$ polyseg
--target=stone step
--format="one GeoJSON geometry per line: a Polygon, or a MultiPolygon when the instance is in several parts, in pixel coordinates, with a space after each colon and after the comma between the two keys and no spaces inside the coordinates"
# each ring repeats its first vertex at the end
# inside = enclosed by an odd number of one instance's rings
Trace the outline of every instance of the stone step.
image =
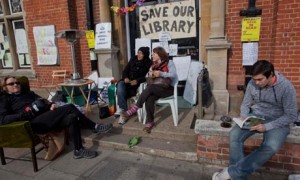
{"type": "Polygon", "coordinates": [[[197,137],[193,129],[188,129],[182,130],[176,127],[165,128],[158,126],[153,128],[150,134],[147,133],[143,131],[144,126],[140,123],[139,123],[134,126],[130,124],[128,124],[121,126],[116,123],[114,123],[114,129],[113,127],[112,133],[117,134],[124,134],[133,136],[134,135],[138,135],[155,139],[172,140],[186,142],[195,143],[197,137]]]}
{"type": "MultiPolygon", "coordinates": [[[[89,131],[82,131],[82,135],[86,143],[92,143],[92,145],[103,147],[112,148],[119,150],[123,150],[171,158],[189,161],[197,161],[196,147],[197,135],[190,127],[194,118],[194,113],[193,109],[179,109],[179,123],[176,128],[173,123],[172,113],[170,107],[157,107],[155,115],[155,125],[150,134],[143,132],[144,125],[140,122],[138,120],[137,116],[133,116],[125,125],[118,125],[118,118],[110,117],[105,119],[97,120],[95,122],[105,123],[113,123],[114,127],[110,133],[97,135],[93,134],[89,131]],[[141,143],[131,149],[127,146],[129,139],[134,136],[141,136],[141,143]]],[[[87,115],[93,120],[97,119],[98,113],[96,109],[87,115]]]]}
{"type": "Polygon", "coordinates": [[[122,150],[134,152],[139,153],[143,153],[147,154],[175,159],[195,162],[197,161],[196,146],[196,142],[193,143],[180,141],[170,140],[161,139],[148,137],[141,134],[141,139],[140,143],[132,148],[128,148],[128,142],[132,135],[124,134],[123,133],[119,134],[113,132],[105,134],[96,135],[86,131],[83,131],[83,135],[85,143],[90,143],[95,146],[99,146],[105,148],[113,148],[117,150],[122,150]]]}

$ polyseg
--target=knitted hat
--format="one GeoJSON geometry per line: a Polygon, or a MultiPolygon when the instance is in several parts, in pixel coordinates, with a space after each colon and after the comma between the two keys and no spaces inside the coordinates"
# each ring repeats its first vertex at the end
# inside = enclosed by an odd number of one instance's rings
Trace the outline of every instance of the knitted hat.
{"type": "Polygon", "coordinates": [[[142,52],[144,56],[145,57],[149,57],[150,53],[150,48],[148,47],[140,47],[138,50],[142,52]]]}

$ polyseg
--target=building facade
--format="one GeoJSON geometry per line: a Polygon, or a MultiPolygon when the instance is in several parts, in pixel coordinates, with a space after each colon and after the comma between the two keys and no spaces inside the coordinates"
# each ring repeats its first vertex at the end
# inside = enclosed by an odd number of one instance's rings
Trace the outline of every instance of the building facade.
{"type": "MultiPolygon", "coordinates": [[[[237,88],[244,85],[247,80],[246,69],[243,65],[243,44],[241,40],[242,32],[242,21],[245,16],[241,16],[240,11],[249,9],[249,5],[255,4],[255,9],[261,9],[262,14],[255,17],[261,17],[260,35],[258,42],[258,59],[266,59],[271,61],[279,71],[283,73],[294,85],[300,96],[300,5],[294,0],[266,0],[262,1],[244,0],[194,0],[195,16],[195,36],[188,38],[183,38],[177,41],[181,54],[191,55],[197,59],[203,61],[209,68],[215,100],[212,110],[217,114],[226,114],[230,109],[230,96],[241,93],[237,88]]],[[[38,41],[39,36],[46,37],[47,32],[57,32],[68,29],[77,29],[83,31],[94,28],[97,23],[110,21],[112,25],[112,43],[118,48],[117,55],[118,69],[121,71],[134,51],[133,37],[140,37],[138,26],[139,22],[134,14],[138,12],[138,7],[132,12],[127,12],[129,19],[126,20],[126,15],[113,12],[110,8],[111,6],[122,7],[129,7],[139,1],[133,0],[116,0],[110,1],[95,0],[2,0],[0,10],[1,50],[0,57],[1,61],[0,70],[0,77],[7,75],[19,76],[24,75],[28,76],[32,87],[37,88],[52,81],[51,70],[65,69],[72,74],[72,66],[70,45],[62,39],[50,39],[48,45],[38,41]]],[[[85,38],[81,38],[75,44],[75,54],[77,69],[82,77],[87,76],[95,66],[95,61],[91,61],[89,48],[85,38]]],[[[175,0],[145,0],[141,6],[150,6],[167,3],[167,6],[179,1],[175,0]]]]}

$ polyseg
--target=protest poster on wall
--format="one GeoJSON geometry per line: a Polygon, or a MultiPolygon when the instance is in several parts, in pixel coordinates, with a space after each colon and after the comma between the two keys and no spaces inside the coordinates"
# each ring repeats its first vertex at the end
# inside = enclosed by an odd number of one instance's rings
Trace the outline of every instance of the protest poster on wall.
{"type": "Polygon", "coordinates": [[[148,6],[143,6],[139,7],[139,22],[141,34],[141,38],[159,39],[158,35],[161,32],[168,32],[173,39],[185,38],[192,37],[196,37],[196,19],[195,0],[189,0],[187,1],[173,2],[169,3],[152,5],[148,6]]]}
{"type": "Polygon", "coordinates": [[[248,42],[259,41],[260,34],[261,18],[262,17],[244,17],[242,21],[242,26],[241,41],[244,42],[248,42]]]}
{"type": "Polygon", "coordinates": [[[33,30],[34,38],[37,50],[37,64],[40,65],[53,65],[57,64],[58,59],[58,55],[57,48],[55,41],[55,30],[54,25],[51,25],[47,26],[39,26],[33,27],[33,30]]]}

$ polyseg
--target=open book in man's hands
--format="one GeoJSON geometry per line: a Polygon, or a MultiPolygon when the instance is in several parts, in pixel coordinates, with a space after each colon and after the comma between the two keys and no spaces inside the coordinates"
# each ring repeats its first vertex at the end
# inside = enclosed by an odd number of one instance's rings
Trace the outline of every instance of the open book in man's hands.
{"type": "Polygon", "coordinates": [[[249,129],[253,126],[260,124],[263,124],[265,120],[265,119],[254,116],[250,116],[248,117],[243,120],[242,120],[239,118],[233,118],[233,120],[240,128],[245,129],[249,129]]]}

